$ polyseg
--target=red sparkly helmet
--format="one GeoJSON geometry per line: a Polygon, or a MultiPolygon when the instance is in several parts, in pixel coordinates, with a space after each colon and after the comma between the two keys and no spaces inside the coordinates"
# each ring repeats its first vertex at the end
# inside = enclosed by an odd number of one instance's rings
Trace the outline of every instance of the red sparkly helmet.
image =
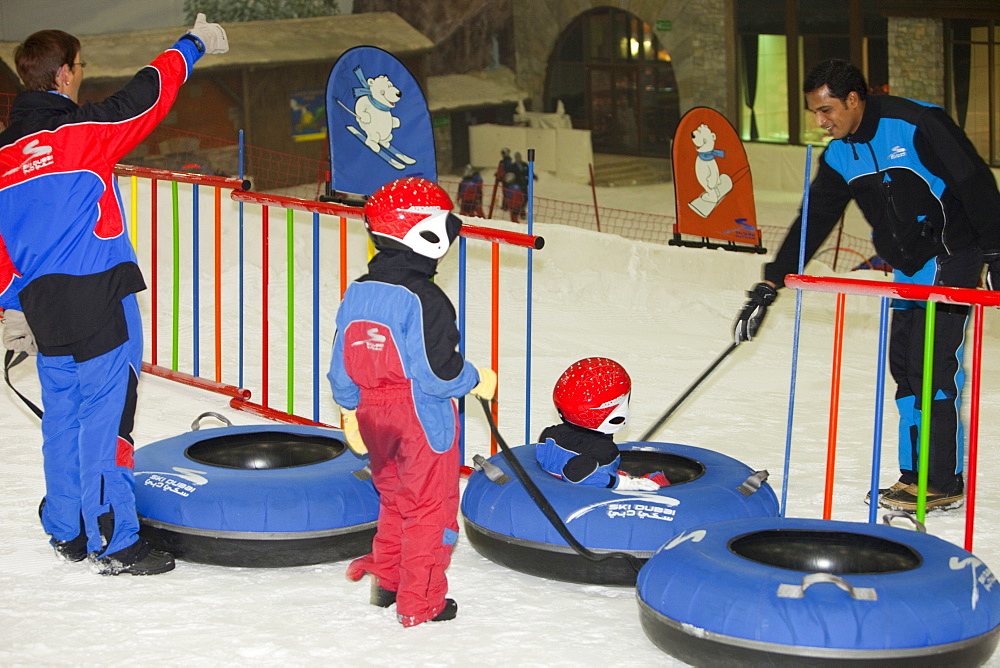
{"type": "Polygon", "coordinates": [[[454,206],[448,194],[438,185],[428,180],[415,177],[408,177],[389,182],[377,190],[367,201],[364,208],[365,223],[374,244],[379,250],[392,249],[408,249],[432,259],[439,259],[444,256],[461,229],[461,220],[451,213],[454,206]]]}
{"type": "Polygon", "coordinates": [[[562,418],[572,424],[611,435],[620,430],[628,420],[631,383],[629,375],[620,364],[610,359],[601,357],[590,357],[575,362],[558,378],[553,391],[553,401],[562,418]]]}

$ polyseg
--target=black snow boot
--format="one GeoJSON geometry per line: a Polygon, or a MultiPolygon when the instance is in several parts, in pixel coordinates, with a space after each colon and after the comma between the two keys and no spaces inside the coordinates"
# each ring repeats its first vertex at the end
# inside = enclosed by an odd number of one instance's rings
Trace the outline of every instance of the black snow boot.
{"type": "Polygon", "coordinates": [[[446,598],[444,607],[442,609],[435,617],[430,620],[432,622],[448,621],[456,618],[458,606],[456,601],[450,598],[446,598]]]}
{"type": "Polygon", "coordinates": [[[173,570],[176,565],[173,556],[166,552],[152,549],[146,541],[141,538],[131,546],[111,555],[91,558],[97,572],[102,575],[113,575],[128,574],[140,576],[160,574],[173,570]]]}
{"type": "MultiPolygon", "coordinates": [[[[87,539],[82,514],[80,520],[80,533],[74,538],[67,541],[63,541],[52,538],[50,542],[59,558],[75,563],[83,560],[88,556],[87,547],[87,539]]],[[[38,508],[39,519],[42,520],[43,510],[46,504],[46,498],[43,497],[38,508]]]]}
{"type": "Polygon", "coordinates": [[[396,602],[397,592],[386,589],[380,586],[376,578],[372,584],[370,600],[371,605],[386,608],[392,605],[396,602]]]}
{"type": "Polygon", "coordinates": [[[87,535],[81,534],[74,539],[67,541],[62,541],[52,538],[50,542],[54,549],[58,557],[70,562],[79,562],[83,560],[88,556],[87,547],[87,535]]]}

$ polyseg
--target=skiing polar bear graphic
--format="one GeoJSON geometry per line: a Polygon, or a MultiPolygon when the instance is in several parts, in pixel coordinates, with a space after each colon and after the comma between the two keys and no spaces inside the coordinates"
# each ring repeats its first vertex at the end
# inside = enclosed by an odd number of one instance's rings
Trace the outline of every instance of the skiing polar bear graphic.
{"type": "Polygon", "coordinates": [[[352,70],[361,84],[353,89],[356,100],[353,112],[342,103],[337,102],[356,118],[358,128],[351,125],[344,126],[360,140],[374,153],[396,169],[402,170],[407,165],[415,164],[416,160],[396,150],[391,144],[394,129],[400,127],[400,120],[391,113],[402,98],[402,93],[386,75],[382,74],[372,78],[365,78],[360,65],[352,70]]]}
{"type": "Polygon", "coordinates": [[[402,97],[402,93],[392,83],[385,74],[377,77],[367,79],[368,94],[360,96],[355,103],[354,111],[359,127],[365,134],[365,143],[372,151],[379,152],[380,146],[389,146],[392,138],[392,131],[400,125],[399,119],[393,116],[391,111],[402,97]]]}
{"type": "Polygon", "coordinates": [[[697,156],[694,167],[696,178],[704,190],[698,197],[688,203],[689,207],[704,218],[708,217],[720,201],[732,190],[733,184],[731,177],[721,172],[716,158],[725,158],[725,152],[715,148],[716,135],[706,124],[702,124],[692,132],[692,139],[697,151],[697,156]]]}

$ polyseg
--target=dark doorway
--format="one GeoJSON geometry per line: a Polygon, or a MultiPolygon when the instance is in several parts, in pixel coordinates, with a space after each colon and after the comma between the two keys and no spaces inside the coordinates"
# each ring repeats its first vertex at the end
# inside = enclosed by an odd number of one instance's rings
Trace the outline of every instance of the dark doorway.
{"type": "Polygon", "coordinates": [[[627,11],[604,6],[582,14],[560,34],[549,62],[545,98],[546,110],[553,111],[561,100],[575,127],[590,130],[594,150],[600,152],[665,157],[669,157],[671,138],[679,120],[679,97],[670,58],[649,25],[627,11]]]}

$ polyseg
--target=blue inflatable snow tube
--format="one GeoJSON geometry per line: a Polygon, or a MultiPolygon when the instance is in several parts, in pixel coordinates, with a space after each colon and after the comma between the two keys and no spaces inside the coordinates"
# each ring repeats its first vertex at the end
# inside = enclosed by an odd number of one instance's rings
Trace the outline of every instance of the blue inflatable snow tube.
{"type": "Polygon", "coordinates": [[[782,666],[849,664],[881,666],[970,666],[983,664],[995,650],[1000,630],[1000,587],[990,569],[972,554],[935,536],[894,526],[812,519],[753,518],[712,523],[687,530],[660,548],[641,569],[637,584],[641,622],[648,637],[664,651],[691,665],[782,666]]]}
{"type": "Polygon", "coordinates": [[[142,526],[141,533],[155,546],[188,561],[228,566],[273,567],[305,565],[343,560],[369,553],[378,517],[379,499],[367,469],[368,457],[359,457],[346,447],[341,431],[308,426],[282,425],[226,426],[191,432],[146,445],[134,451],[136,504],[142,526]]]}
{"type": "MultiPolygon", "coordinates": [[[[662,544],[692,526],[723,519],[778,516],[778,500],[766,480],[766,472],[757,472],[727,455],[692,446],[650,442],[631,442],[618,445],[622,452],[620,468],[636,476],[662,470],[672,484],[655,492],[634,492],[570,484],[543,471],[535,460],[535,443],[510,449],[577,541],[595,553],[625,552],[642,561],[650,557],[662,544]]],[[[585,583],[634,585],[637,572],[625,559],[611,558],[595,562],[577,554],[549,522],[514,473],[502,452],[481,463],[468,479],[461,504],[467,536],[477,551],[491,560],[512,569],[551,579],[585,583]]]]}

